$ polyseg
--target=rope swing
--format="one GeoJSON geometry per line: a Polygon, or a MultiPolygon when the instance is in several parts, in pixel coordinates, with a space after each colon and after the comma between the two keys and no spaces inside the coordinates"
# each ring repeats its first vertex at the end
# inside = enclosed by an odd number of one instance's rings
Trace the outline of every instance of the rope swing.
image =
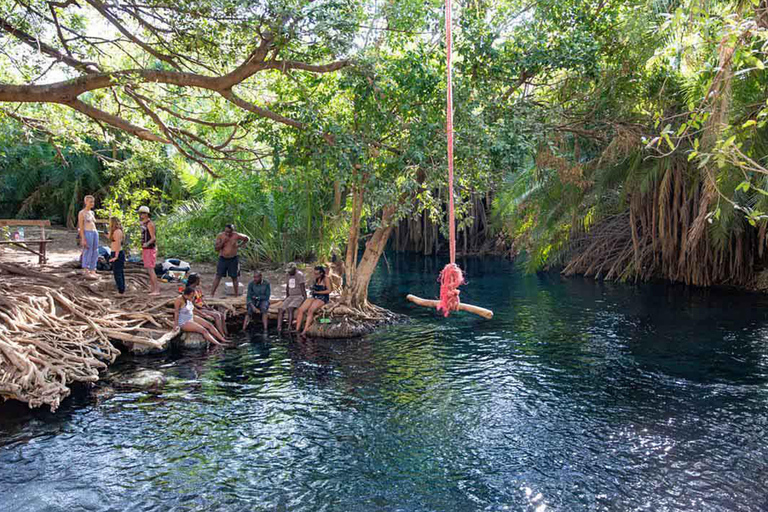
{"type": "Polygon", "coordinates": [[[445,18],[446,22],[447,83],[447,117],[446,121],[448,172],[448,183],[449,249],[450,261],[440,273],[440,301],[423,299],[412,295],[407,295],[406,299],[420,306],[434,307],[446,317],[453,311],[461,310],[473,313],[489,319],[493,317],[493,311],[468,304],[462,304],[459,298],[460,292],[459,287],[465,283],[462,271],[456,263],[456,241],[454,193],[453,152],[453,110],[452,87],[452,63],[451,59],[452,51],[452,0],[446,0],[445,18]]]}

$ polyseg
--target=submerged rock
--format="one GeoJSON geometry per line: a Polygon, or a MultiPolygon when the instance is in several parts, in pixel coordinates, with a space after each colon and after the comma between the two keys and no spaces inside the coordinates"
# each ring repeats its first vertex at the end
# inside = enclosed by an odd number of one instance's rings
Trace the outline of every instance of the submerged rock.
{"type": "Polygon", "coordinates": [[[145,389],[161,387],[166,383],[167,379],[165,375],[162,372],[154,370],[142,370],[130,376],[127,380],[123,381],[123,384],[128,386],[145,389]]]}
{"type": "Polygon", "coordinates": [[[201,334],[195,333],[184,333],[180,339],[180,347],[187,349],[204,349],[208,347],[208,342],[201,334]]]}

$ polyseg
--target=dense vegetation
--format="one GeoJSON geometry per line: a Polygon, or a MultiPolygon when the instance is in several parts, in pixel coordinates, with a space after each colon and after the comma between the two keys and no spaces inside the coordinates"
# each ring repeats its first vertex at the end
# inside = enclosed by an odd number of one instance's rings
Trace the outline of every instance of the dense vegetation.
{"type": "MultiPolygon", "coordinates": [[[[392,2],[273,0],[256,4],[225,0],[178,2],[0,0],[3,51],[0,55],[0,188],[4,215],[53,217],[69,223],[82,195],[95,192],[105,213],[127,214],[145,202],[160,214],[161,245],[167,253],[200,260],[213,257],[210,239],[226,222],[234,222],[257,241],[245,256],[253,263],[325,258],[335,253],[345,257],[351,302],[364,303],[368,280],[384,247],[432,253],[445,249],[445,151],[443,2],[392,2]]],[[[768,206],[765,161],[766,82],[764,61],[768,16],[765,0],[503,0],[479,0],[456,5],[454,82],[459,249],[469,252],[498,248],[500,240],[521,255],[531,269],[561,265],[569,272],[621,279],[665,278],[695,284],[751,284],[763,263],[768,206]]]]}

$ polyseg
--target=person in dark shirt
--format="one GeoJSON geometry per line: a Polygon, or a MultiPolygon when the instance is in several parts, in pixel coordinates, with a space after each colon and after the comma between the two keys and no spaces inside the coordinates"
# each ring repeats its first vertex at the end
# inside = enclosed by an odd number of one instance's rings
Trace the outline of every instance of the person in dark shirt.
{"type": "Polygon", "coordinates": [[[256,269],[253,274],[253,280],[249,283],[247,293],[247,313],[244,320],[243,329],[245,330],[249,322],[252,315],[257,311],[261,313],[263,329],[266,332],[268,328],[268,314],[271,292],[271,287],[269,282],[263,278],[262,273],[256,269]]]}
{"type": "Polygon", "coordinates": [[[303,302],[298,310],[296,328],[300,330],[305,313],[306,315],[306,320],[303,331],[301,331],[301,335],[306,335],[308,330],[313,322],[315,312],[329,302],[331,290],[331,285],[325,267],[321,266],[317,266],[314,270],[314,283],[311,289],[311,298],[303,302]]]}

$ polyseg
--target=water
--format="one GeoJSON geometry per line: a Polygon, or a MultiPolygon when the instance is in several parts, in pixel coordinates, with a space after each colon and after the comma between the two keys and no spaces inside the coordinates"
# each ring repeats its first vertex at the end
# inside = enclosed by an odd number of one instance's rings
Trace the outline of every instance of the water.
{"type": "Polygon", "coordinates": [[[159,391],[138,391],[115,386],[70,398],[55,415],[0,407],[0,511],[207,510],[447,511],[646,510],[760,511],[768,509],[768,323],[765,318],[768,297],[724,291],[705,291],[658,285],[631,286],[562,278],[555,274],[525,276],[501,259],[471,260],[464,263],[471,281],[463,294],[466,301],[492,308],[497,315],[490,321],[465,315],[445,320],[403,301],[407,292],[434,297],[439,261],[390,255],[392,274],[381,268],[370,291],[378,303],[412,316],[411,323],[392,327],[362,340],[298,342],[275,338],[241,339],[236,347],[212,352],[123,360],[113,368],[111,378],[118,382],[145,368],[159,370],[170,379],[159,391]]]}

